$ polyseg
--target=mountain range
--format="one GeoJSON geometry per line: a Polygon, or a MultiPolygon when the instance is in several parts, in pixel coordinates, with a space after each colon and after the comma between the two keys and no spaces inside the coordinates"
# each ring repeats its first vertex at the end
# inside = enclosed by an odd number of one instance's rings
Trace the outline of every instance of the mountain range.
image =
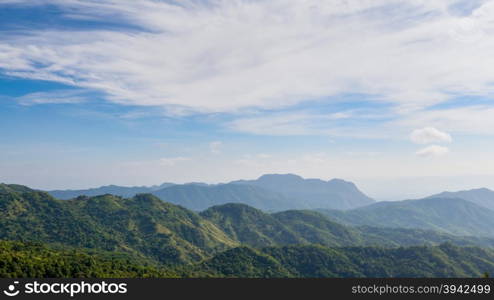
{"type": "MultiPolygon", "coordinates": [[[[71,200],[58,200],[45,192],[33,190],[25,186],[0,184],[0,241],[6,263],[0,270],[6,276],[72,276],[102,277],[106,276],[197,277],[309,277],[442,276],[480,276],[485,272],[494,272],[492,260],[494,239],[489,237],[451,235],[441,228],[437,230],[410,228],[399,228],[364,226],[351,226],[336,222],[337,218],[332,218],[313,210],[291,210],[269,213],[241,203],[231,203],[213,206],[198,213],[162,200],[151,194],[141,194],[128,198],[108,194],[91,197],[81,196],[71,200]],[[83,267],[78,267],[85,261],[92,261],[83,267]]],[[[464,205],[458,216],[465,211],[478,213],[471,201],[453,200],[464,205]]],[[[477,219],[476,227],[486,221],[490,210],[484,209],[485,215],[461,215],[477,219]]],[[[383,206],[390,203],[376,203],[369,206],[340,213],[352,215],[354,211],[383,206]]],[[[434,199],[424,199],[440,207],[453,199],[440,199],[443,203],[434,199]]],[[[435,221],[435,212],[427,215],[435,221]]],[[[430,207],[421,205],[424,211],[430,207]]]]}
{"type": "Polygon", "coordinates": [[[380,245],[389,247],[422,244],[436,245],[445,242],[451,242],[460,245],[469,245],[492,246],[494,242],[491,238],[481,238],[456,236],[442,232],[418,229],[387,229],[364,226],[356,227],[339,224],[318,212],[306,210],[291,210],[274,213],[267,213],[244,204],[234,203],[211,207],[200,213],[163,201],[150,194],[140,194],[131,198],[108,195],[91,197],[83,196],[70,200],[57,200],[47,193],[33,190],[23,186],[0,184],[0,239],[13,240],[36,241],[112,251],[120,251],[165,263],[181,263],[201,260],[221,251],[241,245],[261,248],[262,247],[307,244],[319,244],[331,247],[380,245]]]}
{"type": "Polygon", "coordinates": [[[241,180],[224,184],[210,185],[202,183],[177,184],[165,183],[159,186],[145,187],[123,187],[114,185],[84,190],[62,190],[48,191],[51,195],[58,199],[68,200],[82,195],[89,196],[94,196],[106,194],[111,194],[124,197],[132,197],[140,193],[150,193],[165,201],[173,203],[197,211],[203,210],[211,206],[229,203],[243,203],[267,211],[278,211],[290,209],[314,209],[318,208],[339,209],[349,209],[367,205],[375,201],[362,193],[353,183],[338,179],[327,181],[316,179],[304,179],[299,176],[291,174],[272,174],[262,176],[255,180],[241,180]]]}
{"type": "Polygon", "coordinates": [[[101,195],[110,194],[117,196],[126,197],[126,198],[135,196],[135,195],[143,193],[151,193],[158,190],[169,187],[175,185],[172,183],[162,183],[164,184],[147,187],[148,186],[141,186],[129,187],[113,185],[103,186],[96,188],[77,190],[53,190],[48,192],[53,196],[58,199],[65,200],[73,199],[79,196],[97,196],[101,195]]]}
{"type": "Polygon", "coordinates": [[[15,276],[101,277],[392,277],[447,277],[480,276],[486,272],[493,272],[494,244],[494,211],[488,208],[491,191],[485,189],[440,194],[423,199],[388,202],[375,202],[363,194],[351,183],[340,180],[323,181],[303,178],[293,175],[265,175],[256,180],[214,185],[195,183],[180,185],[167,183],[161,186],[128,188],[115,186],[108,186],[93,190],[54,192],[77,197],[67,200],[58,200],[48,193],[19,185],[0,184],[0,246],[5,264],[0,269],[4,276],[15,276]],[[308,195],[321,195],[314,201],[302,201],[302,192],[295,194],[292,187],[296,185],[308,195]],[[327,202],[347,209],[315,208],[327,202]],[[103,192],[117,192],[132,195],[127,197],[109,194],[98,195],[103,192]],[[332,201],[352,194],[353,201],[332,201]],[[80,193],[99,194],[94,196],[79,195],[80,193]],[[151,193],[133,193],[138,191],[151,193]]]}

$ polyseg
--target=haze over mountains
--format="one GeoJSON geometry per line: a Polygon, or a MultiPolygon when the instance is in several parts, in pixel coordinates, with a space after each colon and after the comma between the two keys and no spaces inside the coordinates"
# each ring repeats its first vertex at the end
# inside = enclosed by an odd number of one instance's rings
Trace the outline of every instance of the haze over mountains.
{"type": "Polygon", "coordinates": [[[365,225],[381,227],[418,228],[436,230],[458,235],[485,236],[494,236],[494,211],[493,211],[469,201],[457,198],[430,198],[426,199],[385,202],[380,202],[364,207],[346,211],[328,210],[319,210],[324,214],[341,223],[355,225],[365,225]]]}
{"type": "Polygon", "coordinates": [[[81,195],[92,196],[110,194],[126,197],[131,197],[140,193],[150,193],[165,201],[180,205],[193,210],[200,211],[214,205],[219,205],[229,203],[244,203],[266,211],[279,211],[289,209],[315,209],[319,208],[338,209],[350,209],[366,205],[375,201],[363,193],[352,183],[339,179],[327,181],[316,179],[304,179],[299,176],[291,174],[272,174],[262,176],[256,180],[240,180],[224,184],[210,185],[199,183],[194,183],[178,185],[169,183],[165,183],[159,186],[147,187],[130,187],[108,186],[93,189],[81,190],[65,190],[48,191],[53,197],[60,199],[72,199],[81,195]]]}
{"type": "Polygon", "coordinates": [[[149,193],[174,185],[173,183],[162,183],[164,184],[149,187],[143,186],[128,187],[122,186],[113,185],[103,186],[96,188],[77,190],[54,190],[49,192],[52,196],[58,199],[66,200],[75,198],[82,195],[87,196],[95,196],[107,194],[110,194],[123,197],[132,197],[137,194],[144,193],[149,193]]]}

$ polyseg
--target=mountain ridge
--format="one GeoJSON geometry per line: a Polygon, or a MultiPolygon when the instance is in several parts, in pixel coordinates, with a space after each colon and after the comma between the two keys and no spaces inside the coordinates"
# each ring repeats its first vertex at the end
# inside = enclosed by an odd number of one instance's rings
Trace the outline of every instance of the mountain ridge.
{"type": "Polygon", "coordinates": [[[274,191],[290,198],[295,199],[304,204],[305,207],[294,207],[293,209],[307,208],[312,209],[321,208],[344,209],[349,209],[367,205],[376,202],[360,191],[354,183],[340,179],[332,179],[328,181],[313,178],[305,179],[300,176],[293,174],[265,174],[255,180],[246,180],[232,181],[231,184],[243,184],[259,186],[269,190],[274,191]]]}
{"type": "Polygon", "coordinates": [[[448,192],[448,191],[437,194],[427,197],[428,198],[460,198],[472,202],[476,204],[487,208],[494,211],[494,191],[486,188],[478,188],[476,189],[465,190],[454,192],[448,192]]]}
{"type": "Polygon", "coordinates": [[[318,210],[326,215],[342,223],[357,226],[364,225],[382,227],[417,228],[437,230],[457,235],[480,236],[494,236],[494,212],[488,209],[466,200],[458,198],[424,198],[426,199],[395,201],[384,201],[347,211],[325,210],[318,210]]]}
{"type": "Polygon", "coordinates": [[[339,209],[349,209],[366,205],[374,202],[374,200],[362,193],[354,183],[340,179],[333,179],[326,181],[319,179],[305,179],[300,176],[292,174],[265,174],[254,180],[241,180],[212,185],[201,183],[195,183],[179,184],[165,183],[160,186],[144,187],[123,187],[113,185],[84,190],[61,190],[47,191],[56,198],[66,200],[75,198],[82,195],[93,196],[104,194],[111,194],[126,197],[131,197],[141,193],[151,193],[163,200],[168,201],[198,211],[203,210],[211,206],[235,202],[244,203],[268,211],[280,211],[290,209],[314,209],[318,208],[339,209]]]}

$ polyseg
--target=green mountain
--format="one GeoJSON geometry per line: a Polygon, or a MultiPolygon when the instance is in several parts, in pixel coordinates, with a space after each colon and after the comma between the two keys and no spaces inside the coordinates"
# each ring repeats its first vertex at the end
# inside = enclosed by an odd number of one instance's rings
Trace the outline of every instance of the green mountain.
{"type": "Polygon", "coordinates": [[[478,189],[475,189],[463,191],[455,192],[445,192],[435,195],[428,197],[429,198],[457,198],[466,200],[494,211],[494,191],[490,190],[486,188],[482,188],[478,189]]]}
{"type": "Polygon", "coordinates": [[[214,206],[200,213],[201,216],[215,224],[220,228],[231,238],[245,244],[255,247],[261,247],[290,244],[304,243],[306,241],[296,233],[292,231],[281,222],[271,215],[249,206],[242,204],[233,203],[219,206],[214,206]]]}
{"type": "Polygon", "coordinates": [[[195,267],[197,274],[212,274],[216,277],[233,277],[266,278],[295,277],[308,278],[331,277],[482,277],[484,273],[492,274],[494,270],[494,251],[473,247],[457,247],[450,244],[443,244],[439,246],[429,247],[425,246],[402,248],[380,248],[372,247],[330,248],[312,245],[300,246],[271,247],[258,250],[245,247],[236,248],[219,254],[195,267]]]}
{"type": "Polygon", "coordinates": [[[278,193],[266,190],[262,188],[248,185],[224,184],[219,185],[206,186],[192,185],[177,185],[173,186],[153,192],[153,194],[164,201],[180,205],[192,210],[201,211],[215,205],[219,205],[229,203],[242,203],[267,211],[280,211],[297,205],[294,201],[287,198],[278,193]]]}
{"type": "Polygon", "coordinates": [[[305,179],[299,176],[291,174],[267,174],[255,180],[243,180],[231,182],[234,184],[248,185],[260,187],[281,194],[288,198],[296,200],[297,206],[290,207],[287,209],[316,209],[320,208],[331,209],[339,209],[343,210],[350,209],[374,203],[374,200],[370,198],[360,191],[353,183],[338,179],[334,179],[329,181],[325,181],[318,179],[305,179]]]}
{"type": "Polygon", "coordinates": [[[305,210],[291,210],[273,214],[272,216],[286,226],[291,231],[296,233],[303,240],[305,244],[319,244],[334,247],[334,246],[363,245],[372,243],[372,239],[361,235],[361,232],[357,229],[342,225],[334,222],[318,212],[305,210]]]}
{"type": "Polygon", "coordinates": [[[212,222],[232,239],[249,246],[260,248],[272,246],[307,244],[318,244],[331,247],[354,246],[366,246],[377,245],[389,247],[420,245],[434,245],[449,242],[459,245],[476,245],[490,247],[494,246],[494,238],[464,237],[451,235],[443,232],[422,229],[384,228],[364,226],[357,227],[345,226],[335,222],[318,212],[305,210],[293,210],[270,214],[243,204],[234,203],[212,207],[200,213],[202,217],[212,222]]]}
{"type": "Polygon", "coordinates": [[[27,189],[28,188],[1,184],[0,189],[0,239],[35,241],[41,241],[47,243],[56,243],[79,247],[101,249],[111,251],[121,251],[151,258],[164,263],[174,264],[200,260],[222,250],[238,245],[213,224],[193,212],[178,206],[164,202],[149,194],[138,195],[129,199],[108,195],[93,197],[80,197],[69,201],[56,200],[46,193],[27,189]]]}
{"type": "Polygon", "coordinates": [[[494,211],[479,206],[471,202],[461,199],[451,198],[430,198],[428,199],[399,201],[391,202],[380,202],[368,206],[347,211],[325,210],[319,211],[339,222],[351,225],[365,225],[379,227],[418,228],[435,230],[457,235],[494,237],[494,211]]]}

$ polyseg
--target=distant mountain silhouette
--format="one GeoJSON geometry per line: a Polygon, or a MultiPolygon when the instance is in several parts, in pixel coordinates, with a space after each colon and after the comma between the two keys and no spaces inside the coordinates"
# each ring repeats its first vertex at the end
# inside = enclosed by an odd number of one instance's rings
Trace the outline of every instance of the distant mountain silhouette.
{"type": "Polygon", "coordinates": [[[364,194],[356,187],[354,183],[338,179],[333,179],[328,181],[324,181],[319,179],[305,179],[297,175],[291,174],[267,174],[255,180],[242,180],[230,182],[234,184],[243,184],[261,187],[281,194],[289,198],[297,200],[299,206],[293,208],[313,208],[346,209],[350,209],[374,203],[374,200],[364,194]]]}
{"type": "Polygon", "coordinates": [[[291,199],[285,197],[281,194],[264,189],[260,187],[248,185],[224,184],[207,186],[201,185],[187,185],[176,185],[156,191],[151,193],[164,201],[165,201],[197,211],[204,210],[212,206],[230,203],[242,203],[248,205],[267,211],[278,211],[303,206],[291,199]]]}
{"type": "Polygon", "coordinates": [[[486,188],[481,188],[479,189],[475,189],[463,191],[453,192],[445,192],[435,195],[428,197],[429,198],[460,198],[474,203],[481,206],[494,210],[494,191],[490,190],[486,188]]]}
{"type": "Polygon", "coordinates": [[[72,199],[82,195],[89,196],[95,196],[107,194],[111,194],[123,197],[132,197],[141,193],[150,193],[163,200],[197,211],[203,210],[214,205],[219,205],[229,203],[243,203],[267,211],[279,211],[291,209],[315,209],[319,208],[334,209],[351,209],[375,202],[361,192],[353,183],[338,179],[327,181],[316,179],[304,179],[299,176],[291,174],[280,175],[276,174],[262,176],[256,180],[243,180],[235,181],[225,184],[210,185],[196,182],[184,184],[165,183],[159,186],[145,187],[125,187],[113,185],[83,190],[62,190],[48,191],[53,197],[64,200],[72,199]]]}
{"type": "Polygon", "coordinates": [[[56,190],[48,191],[49,194],[58,199],[64,200],[73,199],[79,196],[90,196],[88,197],[110,194],[123,197],[132,197],[137,194],[144,193],[148,193],[168,187],[174,185],[173,183],[164,183],[160,185],[148,187],[144,186],[134,187],[129,187],[113,185],[104,186],[96,188],[85,189],[77,190],[56,190]]]}

